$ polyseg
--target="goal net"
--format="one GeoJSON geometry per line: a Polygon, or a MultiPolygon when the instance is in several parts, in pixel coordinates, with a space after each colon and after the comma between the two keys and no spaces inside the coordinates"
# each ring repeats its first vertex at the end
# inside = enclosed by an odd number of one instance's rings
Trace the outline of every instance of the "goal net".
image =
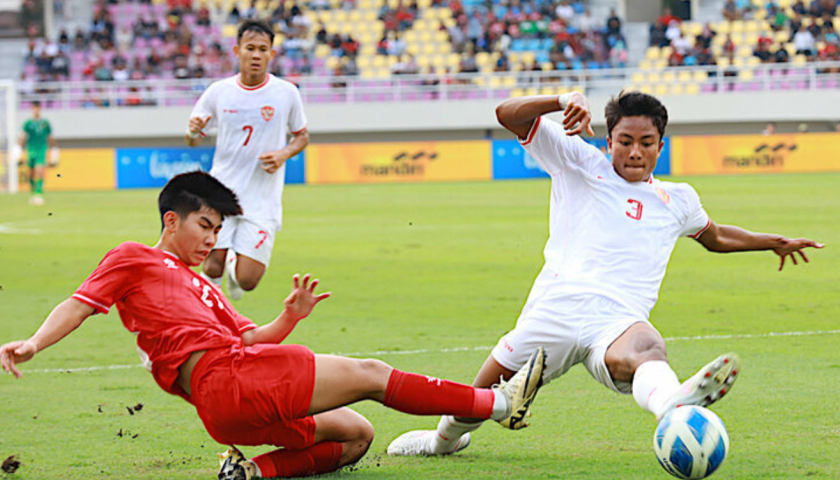
{"type": "Polygon", "coordinates": [[[16,119],[17,107],[17,95],[14,81],[0,79],[0,193],[16,193],[18,189],[18,158],[13,153],[17,137],[16,133],[17,129],[16,119]]]}

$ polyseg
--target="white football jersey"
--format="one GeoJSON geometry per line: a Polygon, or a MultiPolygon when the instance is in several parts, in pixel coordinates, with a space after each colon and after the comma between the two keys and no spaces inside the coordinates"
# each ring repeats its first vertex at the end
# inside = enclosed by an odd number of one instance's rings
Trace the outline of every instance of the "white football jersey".
{"type": "Polygon", "coordinates": [[[285,164],[272,175],[263,170],[259,158],[261,154],[280,149],[287,145],[287,135],[301,133],[306,127],[306,119],[298,89],[291,83],[268,74],[264,83],[252,87],[244,86],[237,75],[215,82],[201,95],[192,112],[191,117],[213,116],[205,129],[212,132],[217,129],[217,138],[211,174],[231,189],[237,194],[245,216],[254,219],[275,221],[279,231],[282,221],[282,198],[285,176],[285,164]]]}
{"type": "Polygon", "coordinates": [[[547,118],[537,118],[526,140],[519,141],[527,151],[552,178],[549,220],[549,238],[544,250],[545,266],[554,273],[560,286],[552,295],[567,297],[595,295],[605,299],[603,311],[585,313],[612,316],[630,315],[647,319],[656,302],[670,256],[680,235],[697,238],[710,224],[710,218],[703,208],[695,191],[689,184],[658,181],[651,176],[649,181],[631,183],[619,176],[603,153],[577,136],[567,136],[561,125],[547,118]]]}

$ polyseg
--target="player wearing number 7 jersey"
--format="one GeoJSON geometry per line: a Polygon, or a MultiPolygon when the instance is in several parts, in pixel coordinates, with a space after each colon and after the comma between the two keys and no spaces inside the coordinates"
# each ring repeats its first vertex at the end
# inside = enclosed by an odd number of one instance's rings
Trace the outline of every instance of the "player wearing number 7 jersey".
{"type": "Polygon", "coordinates": [[[239,197],[243,211],[242,215],[226,218],[216,246],[203,265],[204,276],[221,286],[223,273],[227,276],[229,298],[239,299],[245,291],[256,287],[269,264],[276,232],[282,227],[282,198],[285,176],[285,162],[305,148],[309,140],[301,98],[296,86],[267,72],[269,63],[274,56],[273,44],[274,34],[271,26],[261,21],[247,20],[238,28],[238,41],[233,50],[239,59],[240,72],[236,75],[214,83],[200,97],[191,114],[186,140],[190,146],[198,146],[209,130],[217,130],[216,148],[210,173],[234,191],[239,197]]]}

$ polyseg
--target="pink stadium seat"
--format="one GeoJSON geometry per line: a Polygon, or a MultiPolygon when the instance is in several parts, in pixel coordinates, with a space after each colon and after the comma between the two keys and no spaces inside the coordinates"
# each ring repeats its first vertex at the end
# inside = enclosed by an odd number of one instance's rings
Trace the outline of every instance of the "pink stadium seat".
{"type": "Polygon", "coordinates": [[[708,82],[707,83],[703,83],[701,86],[701,92],[706,93],[710,93],[716,91],[716,86],[714,83],[708,82]]]}

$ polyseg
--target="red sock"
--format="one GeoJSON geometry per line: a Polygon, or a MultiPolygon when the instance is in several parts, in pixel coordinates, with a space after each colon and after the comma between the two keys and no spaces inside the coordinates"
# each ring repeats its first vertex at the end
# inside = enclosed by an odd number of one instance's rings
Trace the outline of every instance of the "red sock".
{"type": "Polygon", "coordinates": [[[420,415],[451,415],[459,417],[486,419],[491,417],[494,401],[494,393],[488,389],[478,389],[467,385],[417,374],[404,372],[394,369],[390,377],[383,404],[389,407],[405,413],[420,415]]]}
{"type": "Polygon", "coordinates": [[[329,442],[325,441],[303,450],[278,449],[258,456],[252,459],[260,469],[263,478],[288,477],[295,477],[315,475],[331,472],[337,469],[343,449],[341,442],[329,442]]]}

